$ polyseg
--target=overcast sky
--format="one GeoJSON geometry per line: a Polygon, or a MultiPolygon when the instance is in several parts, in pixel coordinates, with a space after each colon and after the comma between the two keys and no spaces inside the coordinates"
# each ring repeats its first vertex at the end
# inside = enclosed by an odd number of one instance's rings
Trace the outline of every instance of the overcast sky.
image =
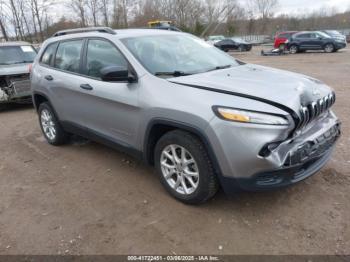
{"type": "MultiPolygon", "coordinates": [[[[329,10],[335,8],[341,12],[345,11],[350,10],[350,0],[279,0],[279,5],[276,11],[277,15],[282,13],[287,14],[291,14],[295,15],[300,14],[310,13],[321,8],[325,7],[329,10]]],[[[56,14],[56,18],[57,17],[62,15],[71,16],[71,12],[63,5],[70,0],[58,0],[54,1],[58,4],[61,4],[58,9],[54,8],[48,11],[52,14],[56,14]]],[[[238,0],[243,7],[247,2],[249,0],[238,0]]]]}
{"type": "MultiPolygon", "coordinates": [[[[350,0],[279,0],[279,4],[278,13],[308,13],[321,8],[324,7],[332,8],[334,7],[341,11],[349,10],[350,8],[350,0]]],[[[246,0],[239,0],[243,5],[248,1],[246,0]]]]}

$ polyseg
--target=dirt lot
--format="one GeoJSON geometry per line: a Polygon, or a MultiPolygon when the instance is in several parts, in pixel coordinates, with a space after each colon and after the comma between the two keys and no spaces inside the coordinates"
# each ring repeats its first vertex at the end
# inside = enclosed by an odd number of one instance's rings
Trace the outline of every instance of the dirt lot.
{"type": "Polygon", "coordinates": [[[76,142],[63,147],[52,147],[45,142],[40,132],[35,111],[30,107],[13,107],[0,114],[0,254],[231,254],[350,254],[350,96],[350,48],[334,54],[310,53],[280,57],[260,57],[258,49],[254,49],[250,54],[233,54],[244,61],[300,72],[321,79],[336,90],[338,99],[334,109],[343,122],[343,134],[332,159],[322,171],[308,180],[288,189],[266,193],[245,193],[229,199],[221,192],[212,201],[199,207],[187,206],[172,199],[162,188],[152,169],[136,162],[132,158],[103,146],[91,142],[85,143],[76,142]]]}

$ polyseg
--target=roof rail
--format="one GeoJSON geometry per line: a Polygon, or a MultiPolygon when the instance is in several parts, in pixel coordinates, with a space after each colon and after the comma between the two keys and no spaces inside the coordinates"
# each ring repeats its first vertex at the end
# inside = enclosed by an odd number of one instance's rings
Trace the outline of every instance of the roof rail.
{"type": "Polygon", "coordinates": [[[87,27],[85,28],[79,28],[64,30],[56,32],[53,36],[54,37],[65,35],[78,33],[93,32],[98,32],[112,34],[116,34],[116,32],[112,29],[109,27],[87,27]]]}

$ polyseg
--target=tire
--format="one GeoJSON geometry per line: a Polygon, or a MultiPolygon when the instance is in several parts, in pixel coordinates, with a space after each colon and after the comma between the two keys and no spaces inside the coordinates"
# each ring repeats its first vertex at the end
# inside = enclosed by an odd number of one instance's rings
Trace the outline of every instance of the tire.
{"type": "Polygon", "coordinates": [[[218,180],[208,154],[202,142],[195,136],[187,132],[179,130],[171,131],[160,138],[156,145],[154,154],[155,166],[161,182],[167,191],[176,199],[186,204],[200,204],[206,202],[215,195],[218,190],[219,186],[218,180]],[[191,162],[191,164],[183,165],[182,166],[180,157],[184,151],[186,161],[191,162]],[[178,161],[174,157],[174,150],[178,161]],[[194,183],[190,183],[189,176],[192,181],[194,183]],[[189,171],[192,175],[188,175],[189,171]]]}
{"type": "Polygon", "coordinates": [[[62,145],[66,143],[67,143],[69,136],[67,132],[65,132],[57,118],[55,114],[53,109],[49,103],[45,102],[41,104],[40,105],[38,110],[39,118],[39,123],[44,136],[49,144],[56,146],[62,145]]]}
{"type": "Polygon", "coordinates": [[[327,43],[324,47],[324,51],[327,53],[333,53],[335,49],[334,45],[330,43],[328,45],[327,43]]]}
{"type": "Polygon", "coordinates": [[[242,52],[246,51],[246,49],[243,45],[239,45],[238,49],[241,53],[242,52]]]}
{"type": "Polygon", "coordinates": [[[299,52],[299,49],[297,45],[291,45],[289,49],[289,51],[291,54],[295,54],[299,52]]]}

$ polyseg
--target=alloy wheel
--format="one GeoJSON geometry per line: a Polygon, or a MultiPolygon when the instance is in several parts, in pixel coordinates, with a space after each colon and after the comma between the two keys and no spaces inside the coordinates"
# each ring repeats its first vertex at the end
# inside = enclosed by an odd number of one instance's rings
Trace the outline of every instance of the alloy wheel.
{"type": "Polygon", "coordinates": [[[334,46],[331,44],[327,44],[325,47],[325,51],[328,53],[330,53],[334,51],[334,46]]]}
{"type": "Polygon", "coordinates": [[[195,192],[198,187],[199,183],[199,171],[198,166],[194,158],[188,150],[181,146],[174,144],[168,146],[162,151],[160,159],[160,163],[162,174],[170,187],[178,193],[184,195],[189,195],[195,192]]]}
{"type": "Polygon", "coordinates": [[[294,45],[290,47],[290,53],[292,54],[296,54],[298,50],[297,46],[294,45]]]}
{"type": "Polygon", "coordinates": [[[56,138],[56,128],[55,123],[54,123],[52,114],[49,110],[45,109],[44,108],[41,112],[40,118],[41,122],[42,128],[45,134],[48,139],[53,140],[56,138]]]}

